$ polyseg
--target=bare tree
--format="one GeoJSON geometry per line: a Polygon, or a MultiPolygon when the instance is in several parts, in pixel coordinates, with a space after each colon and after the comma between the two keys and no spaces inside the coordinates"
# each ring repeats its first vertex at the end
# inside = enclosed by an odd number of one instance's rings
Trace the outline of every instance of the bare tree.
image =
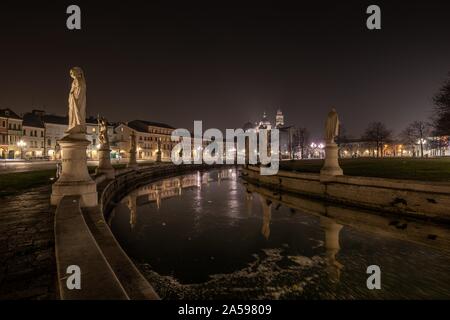
{"type": "Polygon", "coordinates": [[[414,148],[416,144],[417,140],[415,137],[414,130],[410,127],[412,126],[408,126],[400,133],[400,137],[399,137],[401,142],[410,149],[414,149],[414,148]]]}
{"type": "Polygon", "coordinates": [[[336,143],[338,147],[339,153],[338,151],[339,157],[341,157],[341,153],[342,145],[344,145],[349,142],[346,129],[342,124],[339,129],[339,133],[335,140],[336,143]]]}
{"type": "Polygon", "coordinates": [[[442,136],[446,135],[450,135],[450,72],[449,74],[449,79],[446,80],[443,85],[439,91],[433,98],[434,106],[434,110],[435,114],[432,118],[434,127],[436,134],[442,136]]]}
{"type": "Polygon", "coordinates": [[[430,132],[430,125],[423,121],[415,121],[410,124],[405,129],[402,133],[403,141],[408,144],[413,146],[418,145],[420,146],[420,156],[423,157],[423,152],[424,144],[430,132]]]}
{"type": "Polygon", "coordinates": [[[391,137],[392,131],[387,129],[383,123],[379,122],[373,122],[368,125],[362,138],[368,142],[373,144],[377,151],[377,157],[383,156],[383,145],[388,142],[389,142],[391,137]]]}
{"type": "Polygon", "coordinates": [[[300,150],[301,157],[302,159],[305,157],[305,153],[307,149],[309,141],[309,133],[307,129],[305,128],[296,128],[293,134],[293,144],[296,148],[300,150]]]}

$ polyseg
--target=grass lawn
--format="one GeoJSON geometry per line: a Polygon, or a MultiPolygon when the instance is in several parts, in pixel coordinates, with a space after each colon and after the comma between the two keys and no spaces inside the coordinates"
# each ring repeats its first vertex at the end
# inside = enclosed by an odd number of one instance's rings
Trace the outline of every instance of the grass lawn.
{"type": "MultiPolygon", "coordinates": [[[[55,178],[56,170],[52,169],[50,170],[43,170],[24,172],[18,172],[3,174],[0,175],[0,197],[16,194],[31,188],[46,185],[52,184],[55,178]]],[[[88,169],[91,174],[95,171],[95,167],[90,166],[88,169]]]]}
{"type": "Polygon", "coordinates": [[[51,179],[55,177],[55,170],[45,170],[26,172],[11,173],[5,174],[0,175],[0,197],[15,194],[31,188],[53,183],[51,179]]]}
{"type": "MultiPolygon", "coordinates": [[[[55,168],[50,170],[44,170],[24,172],[18,172],[2,174],[0,176],[0,198],[4,196],[17,194],[31,188],[46,185],[53,184],[56,172],[55,168]]],[[[114,169],[122,169],[126,167],[126,164],[113,164],[114,169]]],[[[96,168],[95,166],[87,166],[90,173],[94,172],[96,168]]],[[[149,165],[149,163],[141,163],[138,165],[149,165]]]]}
{"type": "MultiPolygon", "coordinates": [[[[406,158],[385,158],[381,159],[371,158],[359,158],[355,159],[340,159],[339,161],[345,175],[356,176],[378,177],[383,178],[446,182],[450,182],[450,158],[434,158],[428,159],[406,158]]],[[[280,163],[280,169],[285,170],[291,170],[301,172],[319,173],[324,160],[295,160],[293,161],[284,161],[280,163]]]]}

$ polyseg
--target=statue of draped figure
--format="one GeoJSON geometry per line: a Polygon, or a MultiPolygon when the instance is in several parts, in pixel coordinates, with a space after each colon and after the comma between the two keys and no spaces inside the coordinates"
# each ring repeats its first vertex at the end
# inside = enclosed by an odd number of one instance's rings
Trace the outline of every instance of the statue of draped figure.
{"type": "Polygon", "coordinates": [[[70,68],[70,75],[73,79],[69,95],[68,102],[68,119],[69,117],[67,133],[86,133],[86,83],[85,79],[84,74],[81,68],[77,67],[70,68]]]}

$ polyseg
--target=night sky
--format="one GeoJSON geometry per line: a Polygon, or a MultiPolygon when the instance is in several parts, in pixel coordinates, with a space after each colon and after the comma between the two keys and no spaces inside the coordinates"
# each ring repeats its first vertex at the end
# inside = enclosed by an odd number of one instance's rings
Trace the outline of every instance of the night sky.
{"type": "Polygon", "coordinates": [[[103,114],[111,121],[141,119],[164,122],[176,127],[192,127],[194,120],[203,120],[205,127],[230,128],[241,127],[246,121],[258,121],[265,110],[273,120],[277,107],[283,110],[287,124],[307,127],[315,137],[321,136],[326,113],[335,105],[348,134],[358,137],[370,121],[382,121],[397,133],[413,120],[427,120],[432,110],[431,99],[450,71],[450,1],[330,1],[310,4],[317,1],[266,2],[262,1],[153,1],[138,2],[129,0],[120,2],[84,1],[35,1],[29,4],[2,0],[0,12],[0,108],[9,107],[19,113],[42,107],[49,113],[65,114],[71,80],[68,73],[70,66],[80,66],[85,70],[88,92],[88,114],[103,114]],[[66,9],[69,4],[78,4],[82,11],[82,31],[69,31],[66,27],[66,9]],[[382,11],[382,30],[370,31],[366,28],[366,9],[369,4],[378,4],[382,11]]]}

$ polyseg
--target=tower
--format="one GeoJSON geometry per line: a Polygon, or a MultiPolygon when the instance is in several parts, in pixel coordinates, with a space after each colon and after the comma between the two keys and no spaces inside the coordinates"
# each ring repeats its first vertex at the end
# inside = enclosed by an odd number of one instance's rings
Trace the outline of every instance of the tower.
{"type": "Polygon", "coordinates": [[[284,116],[281,110],[279,109],[278,108],[276,115],[276,128],[283,127],[284,125],[284,116]]]}

